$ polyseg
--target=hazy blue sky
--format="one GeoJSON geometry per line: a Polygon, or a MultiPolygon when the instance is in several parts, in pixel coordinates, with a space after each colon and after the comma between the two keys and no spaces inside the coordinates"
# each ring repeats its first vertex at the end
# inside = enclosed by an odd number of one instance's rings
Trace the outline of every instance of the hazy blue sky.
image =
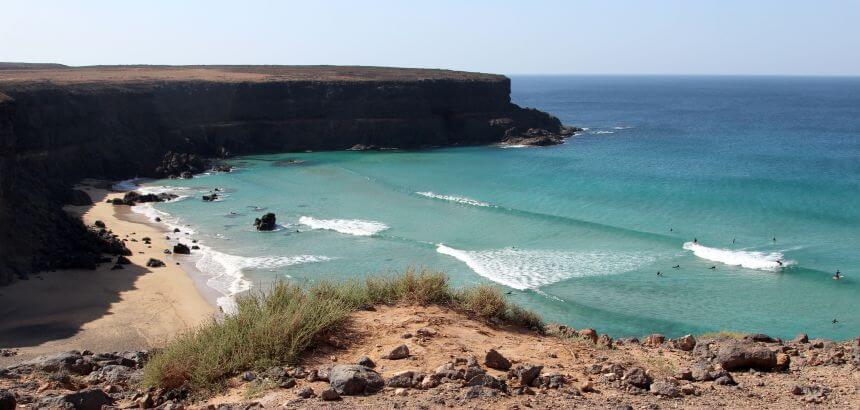
{"type": "Polygon", "coordinates": [[[781,74],[860,75],[860,0],[774,1],[766,0],[590,1],[312,1],[76,1],[0,0],[0,61],[56,62],[74,65],[147,63],[152,64],[348,64],[447,68],[513,74],[530,73],[673,74],[781,74]]]}

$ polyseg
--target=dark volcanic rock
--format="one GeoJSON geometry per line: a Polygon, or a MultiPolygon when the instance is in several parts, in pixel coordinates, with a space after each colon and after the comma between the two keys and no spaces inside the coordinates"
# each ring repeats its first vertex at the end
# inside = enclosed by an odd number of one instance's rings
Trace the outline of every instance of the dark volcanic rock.
{"type": "Polygon", "coordinates": [[[15,410],[16,406],[16,400],[14,395],[10,392],[6,390],[0,390],[0,410],[15,410]]]}
{"type": "Polygon", "coordinates": [[[173,249],[173,253],[178,254],[190,254],[191,252],[190,248],[186,245],[181,243],[178,243],[174,245],[173,249]]]}
{"type": "Polygon", "coordinates": [[[72,189],[69,194],[68,203],[75,206],[83,206],[92,205],[93,203],[89,195],[85,192],[81,190],[76,189],[72,189]]]}
{"type": "Polygon", "coordinates": [[[329,381],[332,388],[342,395],[355,395],[375,393],[383,389],[385,385],[383,378],[378,373],[371,369],[360,365],[337,365],[331,368],[329,375],[329,381]]]}
{"type": "Polygon", "coordinates": [[[41,371],[50,373],[59,372],[63,372],[80,375],[85,375],[90,373],[93,369],[93,364],[87,360],[77,351],[70,351],[48,356],[42,356],[24,363],[26,365],[32,366],[36,369],[41,371]]]}
{"type": "Polygon", "coordinates": [[[264,231],[271,231],[275,229],[276,225],[276,217],[274,213],[267,213],[260,218],[256,218],[254,224],[257,230],[264,231]]]}
{"type": "Polygon", "coordinates": [[[208,162],[196,154],[184,153],[179,153],[168,151],[164,156],[160,165],[154,170],[159,176],[171,178],[182,178],[187,179],[191,178],[194,174],[203,172],[208,166],[208,162]]]}

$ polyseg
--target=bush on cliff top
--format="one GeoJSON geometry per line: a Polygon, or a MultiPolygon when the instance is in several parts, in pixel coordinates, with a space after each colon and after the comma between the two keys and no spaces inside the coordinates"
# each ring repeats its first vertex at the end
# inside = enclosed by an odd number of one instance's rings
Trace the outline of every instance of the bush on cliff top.
{"type": "Polygon", "coordinates": [[[507,302],[496,286],[482,285],[458,291],[451,288],[446,274],[426,271],[416,272],[410,270],[401,275],[376,277],[335,283],[321,282],[307,289],[284,282],[274,284],[268,293],[256,292],[237,299],[237,312],[218,321],[213,321],[179,337],[153,356],[144,369],[143,385],[154,387],[175,388],[187,383],[194,389],[210,390],[218,387],[227,377],[248,369],[263,369],[275,365],[296,363],[300,356],[322,335],[339,327],[352,311],[379,304],[403,303],[425,305],[435,304],[448,306],[483,319],[499,321],[529,328],[543,329],[543,323],[538,315],[507,302]]]}

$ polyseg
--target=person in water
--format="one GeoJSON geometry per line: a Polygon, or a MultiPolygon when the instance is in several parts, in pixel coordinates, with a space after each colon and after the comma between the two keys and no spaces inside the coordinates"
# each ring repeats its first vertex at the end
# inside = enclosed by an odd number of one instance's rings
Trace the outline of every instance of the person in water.
{"type": "Polygon", "coordinates": [[[698,244],[697,238],[694,238],[694,239],[693,243],[696,244],[698,244]]]}
{"type": "Polygon", "coordinates": [[[676,265],[672,267],[674,268],[672,269],[680,269],[680,265],[676,265]]]}
{"type": "Polygon", "coordinates": [[[839,323],[837,319],[835,317],[832,321],[833,324],[835,324],[839,323]]]}
{"type": "Polygon", "coordinates": [[[713,267],[712,265],[709,269],[713,270],[717,269],[716,268],[715,264],[713,267]]]}
{"type": "Polygon", "coordinates": [[[662,276],[662,275],[661,271],[657,271],[657,275],[656,273],[657,276],[662,276]]]}
{"type": "Polygon", "coordinates": [[[833,277],[833,278],[837,280],[841,279],[841,271],[839,270],[838,269],[833,277]]]}
{"type": "Polygon", "coordinates": [[[783,266],[783,262],[781,260],[777,260],[776,263],[781,267],[783,266]]]}

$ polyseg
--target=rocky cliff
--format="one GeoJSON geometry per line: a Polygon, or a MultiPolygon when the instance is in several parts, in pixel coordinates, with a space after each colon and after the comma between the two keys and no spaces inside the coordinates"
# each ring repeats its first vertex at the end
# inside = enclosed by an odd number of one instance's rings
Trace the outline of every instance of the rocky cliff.
{"type": "Polygon", "coordinates": [[[92,67],[0,65],[0,227],[0,285],[34,270],[90,266],[97,256],[84,228],[61,211],[61,206],[74,198],[68,187],[75,181],[85,177],[117,179],[139,176],[157,176],[156,169],[168,151],[212,157],[266,152],[347,149],[356,145],[404,148],[484,144],[522,136],[544,135],[557,136],[565,132],[558,119],[540,111],[521,108],[510,102],[510,80],[503,76],[452,71],[366,67],[330,67],[238,66],[174,67],[148,66],[92,67]]]}

